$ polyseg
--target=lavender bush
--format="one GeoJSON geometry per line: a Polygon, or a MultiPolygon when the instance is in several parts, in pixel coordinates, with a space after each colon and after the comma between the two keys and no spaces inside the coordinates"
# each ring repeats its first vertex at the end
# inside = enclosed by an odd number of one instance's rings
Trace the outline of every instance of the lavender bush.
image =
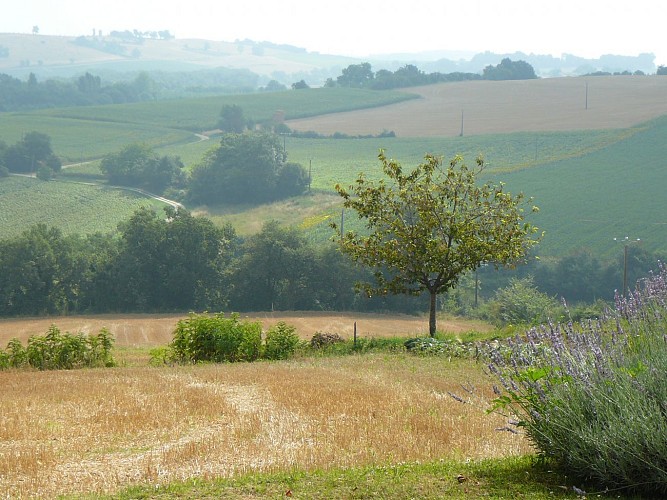
{"type": "Polygon", "coordinates": [[[667,495],[667,269],[662,268],[639,285],[627,298],[617,297],[615,309],[599,320],[573,324],[549,324],[534,328],[511,340],[509,347],[492,351],[489,369],[503,388],[495,388],[498,395],[493,411],[506,411],[516,418],[515,424],[523,427],[543,458],[556,464],[572,477],[595,483],[610,490],[625,489],[656,495],[667,495]]]}

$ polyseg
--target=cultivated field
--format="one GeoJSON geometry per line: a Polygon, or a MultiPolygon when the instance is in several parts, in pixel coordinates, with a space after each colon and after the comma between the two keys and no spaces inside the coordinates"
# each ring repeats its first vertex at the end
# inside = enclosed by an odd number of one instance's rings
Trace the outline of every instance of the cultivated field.
{"type": "MultiPolygon", "coordinates": [[[[238,473],[323,469],[446,459],[461,460],[519,455],[533,451],[523,437],[495,430],[507,424],[501,416],[487,416],[484,411],[493,397],[489,381],[475,362],[386,353],[339,357],[307,358],[289,361],[173,367],[123,366],[116,368],[49,372],[27,371],[0,371],[0,489],[7,498],[52,498],[57,495],[112,492],[132,484],[163,484],[179,479],[228,477],[238,473]],[[467,396],[460,383],[475,385],[479,406],[459,404],[447,392],[467,396]]],[[[0,341],[40,333],[53,321],[63,330],[94,331],[105,325],[116,333],[121,358],[124,347],[148,347],[167,343],[178,316],[89,317],[0,320],[0,341]]],[[[313,330],[336,331],[348,337],[355,320],[361,335],[405,335],[423,332],[424,319],[400,316],[293,314],[249,315],[270,325],[281,319],[298,326],[300,335],[308,338],[313,330]]],[[[483,326],[470,323],[442,321],[445,328],[462,331],[483,326]]]]}
{"type": "MultiPolygon", "coordinates": [[[[53,323],[63,332],[94,334],[106,327],[114,336],[118,347],[151,347],[169,344],[178,321],[188,317],[184,314],[170,315],[126,314],[128,315],[103,315],[0,319],[0,346],[4,347],[10,339],[17,338],[24,342],[32,335],[43,335],[53,323]]],[[[317,332],[337,333],[347,339],[352,338],[356,321],[358,337],[393,337],[422,336],[428,334],[428,318],[423,316],[374,314],[370,313],[339,313],[304,311],[303,312],[245,313],[240,315],[241,320],[260,321],[265,330],[280,321],[284,321],[296,328],[297,332],[302,339],[308,340],[317,332]]],[[[456,335],[474,330],[482,332],[491,330],[490,325],[480,322],[440,317],[438,325],[440,331],[456,335]]]]}
{"type": "Polygon", "coordinates": [[[581,77],[510,81],[482,81],[447,83],[411,88],[410,92],[419,94],[422,98],[371,110],[362,110],[287,121],[289,127],[301,131],[313,130],[325,134],[340,132],[352,135],[376,134],[384,129],[393,131],[400,137],[444,137],[459,136],[462,126],[462,113],[464,135],[501,134],[526,131],[530,132],[626,128],[667,113],[667,77],[628,76],[624,77],[581,77]]]}

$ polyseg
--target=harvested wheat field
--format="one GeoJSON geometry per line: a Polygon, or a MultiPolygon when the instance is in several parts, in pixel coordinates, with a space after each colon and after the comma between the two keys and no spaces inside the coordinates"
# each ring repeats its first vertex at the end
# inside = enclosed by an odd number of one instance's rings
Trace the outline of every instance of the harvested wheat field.
{"type": "MultiPolygon", "coordinates": [[[[166,345],[171,341],[173,332],[178,321],[188,315],[164,315],[126,314],[124,315],[101,315],[0,319],[0,347],[4,348],[9,340],[16,338],[24,342],[32,335],[43,335],[51,325],[56,325],[62,332],[79,333],[96,333],[103,328],[107,328],[114,336],[117,346],[125,346],[129,347],[166,345]]],[[[423,335],[428,334],[428,317],[392,314],[345,313],[315,312],[306,311],[302,312],[245,313],[240,316],[243,320],[260,321],[266,329],[282,320],[296,327],[298,334],[305,340],[310,339],[315,332],[337,333],[345,338],[352,338],[356,321],[358,336],[363,337],[377,337],[423,335]]],[[[440,317],[438,325],[440,331],[456,334],[471,331],[488,331],[492,328],[486,323],[440,317]]]]}
{"type": "MultiPolygon", "coordinates": [[[[158,484],[190,478],[228,477],[239,473],[318,469],[444,459],[470,459],[523,454],[533,451],[523,436],[496,430],[507,425],[503,417],[484,414],[493,395],[481,366],[473,362],[388,352],[353,356],[304,358],[287,361],[211,365],[150,367],[147,363],[95,369],[49,371],[9,370],[0,372],[0,498],[53,498],[59,495],[112,493],[133,484],[158,484]],[[461,404],[448,395],[448,391],[473,400],[478,404],[461,404]],[[472,395],[463,390],[462,382],[476,388],[472,395]]],[[[53,323],[63,331],[96,331],[107,326],[117,337],[117,345],[140,348],[167,344],[179,316],[136,315],[72,317],[0,321],[0,341],[43,333],[53,323]]],[[[269,326],[281,320],[298,326],[300,334],[307,339],[317,330],[349,335],[356,320],[359,332],[379,336],[417,334],[426,330],[424,318],[408,316],[277,313],[250,316],[269,326]]],[[[468,322],[443,320],[442,326],[461,332],[484,326],[468,322]]]]}
{"type": "Polygon", "coordinates": [[[450,137],[460,135],[462,126],[464,135],[501,134],[524,131],[563,131],[625,128],[667,114],[667,78],[656,76],[601,76],[542,79],[514,81],[477,81],[446,83],[405,89],[421,98],[376,108],[287,121],[288,127],[300,131],[313,131],[328,135],[339,132],[351,135],[377,134],[385,130],[392,130],[400,137],[450,137]]]}
{"type": "Polygon", "coordinates": [[[531,453],[527,440],[521,436],[497,430],[507,424],[501,416],[484,414],[493,395],[479,365],[466,361],[448,361],[442,358],[383,353],[333,358],[313,358],[283,362],[165,367],[113,368],[47,372],[27,371],[0,371],[0,490],[6,498],[52,498],[61,494],[110,493],[132,484],[160,484],[185,478],[210,478],[248,472],[302,470],[446,459],[471,459],[531,453]],[[478,405],[458,403],[447,392],[467,396],[460,383],[468,381],[477,388],[478,405]]]}

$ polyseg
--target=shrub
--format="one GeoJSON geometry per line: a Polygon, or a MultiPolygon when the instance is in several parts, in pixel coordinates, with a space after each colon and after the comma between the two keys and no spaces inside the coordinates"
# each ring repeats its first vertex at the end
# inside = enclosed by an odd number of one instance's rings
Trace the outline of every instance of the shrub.
{"type": "Polygon", "coordinates": [[[310,346],[315,349],[319,349],[339,343],[345,342],[344,340],[339,334],[335,333],[320,332],[316,332],[313,336],[310,341],[310,346]]]}
{"type": "Polygon", "coordinates": [[[191,314],[188,319],[179,321],[173,335],[173,339],[169,346],[174,360],[180,362],[189,362],[193,363],[210,361],[214,362],[253,361],[259,357],[261,345],[261,325],[257,322],[240,322],[237,314],[233,314],[226,319],[223,312],[212,316],[207,314],[191,314]]]}
{"type": "Polygon", "coordinates": [[[113,366],[114,362],[111,352],[113,344],[113,338],[107,329],[102,329],[97,336],[88,336],[82,333],[74,334],[62,332],[53,324],[44,336],[30,336],[25,349],[18,339],[12,339],[8,344],[6,351],[0,351],[0,369],[12,367],[19,368],[27,366],[41,370],[66,369],[71,369],[87,367],[113,366]]]}
{"type": "Polygon", "coordinates": [[[271,360],[286,359],[292,356],[296,350],[300,341],[295,328],[281,321],[268,330],[265,341],[264,357],[271,360]]]}
{"type": "Polygon", "coordinates": [[[594,482],[610,489],[628,489],[659,496],[667,494],[667,349],[667,271],[662,267],[660,273],[649,278],[626,299],[617,297],[616,308],[599,321],[590,320],[577,324],[552,324],[534,328],[512,341],[508,352],[495,351],[489,367],[504,388],[495,402],[495,410],[508,410],[519,420],[514,423],[524,428],[544,459],[553,462],[573,477],[594,482]]]}
{"type": "Polygon", "coordinates": [[[557,300],[539,291],[535,285],[531,277],[520,279],[512,279],[509,286],[498,290],[487,306],[489,319],[498,325],[516,324],[534,325],[548,322],[562,315],[562,310],[557,300]]]}

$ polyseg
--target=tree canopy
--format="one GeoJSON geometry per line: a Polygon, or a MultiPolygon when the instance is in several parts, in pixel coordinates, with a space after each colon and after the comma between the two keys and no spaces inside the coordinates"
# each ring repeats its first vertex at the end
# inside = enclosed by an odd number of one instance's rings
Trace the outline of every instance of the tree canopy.
{"type": "Polygon", "coordinates": [[[498,65],[494,66],[490,65],[485,67],[483,71],[483,78],[487,80],[513,80],[536,79],[537,77],[533,68],[530,64],[524,61],[513,61],[508,58],[504,58],[498,65]]]}
{"type": "Polygon", "coordinates": [[[220,117],[218,122],[218,126],[222,131],[232,133],[242,133],[246,128],[247,122],[245,118],[243,110],[241,106],[233,104],[234,105],[224,105],[220,113],[220,117]]]}
{"type": "Polygon", "coordinates": [[[533,238],[538,229],[524,219],[523,205],[527,202],[522,194],[515,196],[505,192],[503,184],[495,185],[487,183],[477,187],[476,178],[484,168],[484,161],[478,157],[476,169],[468,169],[461,156],[455,156],[446,167],[441,158],[427,154],[423,163],[406,174],[398,162],[388,159],[382,150],[378,156],[387,180],[373,181],[360,174],[355,184],[346,189],[337,184],[336,190],[343,199],[345,208],[354,210],[359,218],[366,222],[367,234],[349,231],[341,235],[341,249],[356,261],[375,269],[375,283],[361,283],[368,294],[400,294],[419,295],[426,290],[430,295],[429,333],[433,336],[436,331],[436,299],[438,294],[455,287],[463,274],[474,270],[483,262],[493,263],[497,266],[515,264],[539,241],[533,238]]]}
{"type": "Polygon", "coordinates": [[[41,132],[33,131],[25,134],[19,142],[7,147],[0,146],[0,153],[3,157],[0,161],[0,165],[3,165],[11,172],[25,173],[30,172],[37,172],[42,166],[56,172],[60,171],[61,165],[60,159],[55,155],[52,149],[50,136],[41,132]]]}
{"type": "Polygon", "coordinates": [[[138,143],[134,143],[126,146],[116,153],[108,155],[101,161],[100,168],[103,173],[108,176],[110,182],[121,185],[139,186],[157,193],[162,193],[167,187],[183,187],[185,182],[184,166],[179,157],[171,156],[158,156],[149,145],[138,143]]]}
{"type": "Polygon", "coordinates": [[[210,151],[199,165],[194,167],[191,178],[189,195],[192,202],[206,204],[237,203],[261,203],[301,194],[308,184],[308,173],[300,165],[288,162],[283,146],[275,135],[252,133],[228,134],[223,136],[218,147],[210,151]]]}

